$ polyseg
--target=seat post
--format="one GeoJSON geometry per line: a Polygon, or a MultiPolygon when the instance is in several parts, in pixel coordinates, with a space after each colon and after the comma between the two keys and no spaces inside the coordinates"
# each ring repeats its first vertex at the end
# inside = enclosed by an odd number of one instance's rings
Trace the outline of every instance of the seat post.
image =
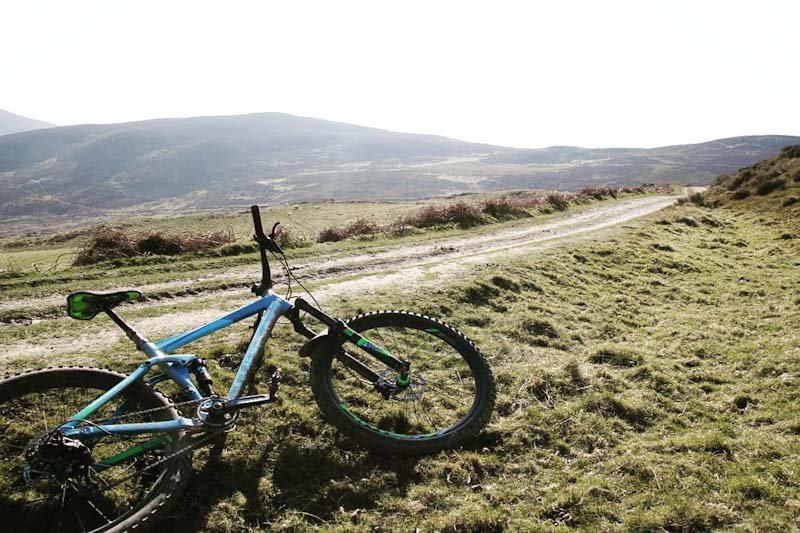
{"type": "Polygon", "coordinates": [[[135,345],[138,350],[143,351],[143,347],[148,341],[137,332],[133,327],[128,324],[110,308],[105,308],[103,311],[124,331],[126,335],[135,345]]]}

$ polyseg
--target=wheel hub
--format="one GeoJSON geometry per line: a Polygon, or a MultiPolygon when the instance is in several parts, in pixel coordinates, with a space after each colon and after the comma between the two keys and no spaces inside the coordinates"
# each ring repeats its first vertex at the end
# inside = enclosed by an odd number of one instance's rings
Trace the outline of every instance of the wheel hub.
{"type": "Polygon", "coordinates": [[[427,383],[421,373],[413,371],[409,372],[407,385],[401,389],[396,386],[398,373],[388,368],[381,372],[378,382],[374,386],[387,399],[391,398],[397,401],[404,402],[411,402],[419,400],[423,395],[427,388],[427,383]]]}

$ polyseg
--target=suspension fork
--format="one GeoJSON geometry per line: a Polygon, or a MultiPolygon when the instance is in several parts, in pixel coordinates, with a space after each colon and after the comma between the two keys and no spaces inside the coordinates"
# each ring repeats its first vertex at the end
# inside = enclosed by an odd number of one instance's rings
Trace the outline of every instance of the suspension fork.
{"type": "MultiPolygon", "coordinates": [[[[381,347],[376,345],[347,326],[345,322],[327,315],[301,298],[298,298],[287,315],[296,332],[308,338],[312,338],[317,335],[305,325],[299,317],[299,311],[305,311],[328,327],[329,335],[346,340],[354,344],[398,373],[396,384],[401,389],[409,384],[410,363],[397,358],[381,347]]],[[[337,349],[334,355],[345,365],[372,383],[379,383],[381,376],[362,362],[342,349],[337,349]]]]}

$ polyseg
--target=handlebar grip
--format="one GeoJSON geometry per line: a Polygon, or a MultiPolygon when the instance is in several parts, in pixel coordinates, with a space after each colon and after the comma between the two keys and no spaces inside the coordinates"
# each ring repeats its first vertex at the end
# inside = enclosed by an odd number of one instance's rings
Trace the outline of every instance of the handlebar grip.
{"type": "Polygon", "coordinates": [[[257,236],[262,236],[264,235],[260,213],[260,210],[258,205],[251,206],[251,211],[253,219],[255,230],[257,236]]]}

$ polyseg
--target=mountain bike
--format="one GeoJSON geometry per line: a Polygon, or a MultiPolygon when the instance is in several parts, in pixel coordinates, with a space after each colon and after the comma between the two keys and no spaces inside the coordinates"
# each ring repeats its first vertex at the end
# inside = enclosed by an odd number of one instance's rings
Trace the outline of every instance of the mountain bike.
{"type": "Polygon", "coordinates": [[[271,373],[268,393],[246,395],[262,363],[265,345],[278,319],[285,316],[295,331],[308,339],[298,353],[310,359],[310,385],[319,408],[330,423],[365,447],[381,453],[402,456],[428,454],[457,446],[475,436],[489,420],[495,400],[495,385],[490,368],[478,348],[458,330],[436,319],[405,311],[379,311],[362,314],[346,321],[331,316],[302,298],[283,297],[274,293],[268,251],[285,267],[287,277],[302,285],[292,272],[275,235],[277,222],[268,236],[264,232],[258,207],[251,208],[262,269],[261,280],[251,287],[257,298],[251,303],[196,329],[151,343],[113,310],[118,305],[141,298],[141,292],[75,293],[66,298],[69,317],[88,321],[102,313],[108,316],[148,358],[128,375],[95,368],[66,367],[29,371],[0,380],[0,518],[15,531],[140,531],[152,525],[177,498],[190,473],[193,450],[220,442],[237,424],[241,411],[275,401],[278,396],[282,370],[271,373]],[[173,353],[181,347],[251,316],[256,318],[252,337],[226,394],[217,393],[206,362],[195,355],[173,353]],[[310,315],[325,328],[316,333],[303,321],[310,315]],[[163,391],[168,384],[180,393],[170,399],[163,391]]]}

